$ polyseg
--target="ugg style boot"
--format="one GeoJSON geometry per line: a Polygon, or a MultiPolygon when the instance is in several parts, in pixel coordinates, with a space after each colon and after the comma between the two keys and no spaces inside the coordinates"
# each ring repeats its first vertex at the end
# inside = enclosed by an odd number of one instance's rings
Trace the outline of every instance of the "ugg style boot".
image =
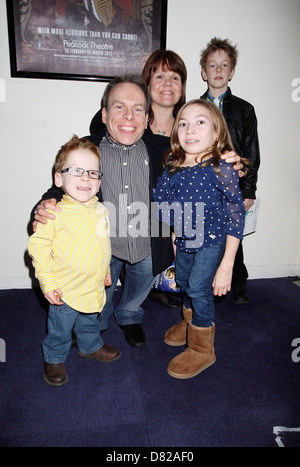
{"type": "Polygon", "coordinates": [[[214,350],[214,346],[215,324],[208,328],[198,327],[189,323],[187,330],[187,338],[188,348],[170,361],[167,371],[172,377],[180,379],[187,379],[195,376],[210,366],[215,362],[216,358],[214,350]]]}
{"type": "Polygon", "coordinates": [[[165,343],[171,346],[178,346],[186,344],[187,324],[191,321],[193,314],[192,308],[185,308],[183,304],[182,309],[182,314],[184,319],[179,323],[175,325],[166,331],[164,339],[165,343]]]}

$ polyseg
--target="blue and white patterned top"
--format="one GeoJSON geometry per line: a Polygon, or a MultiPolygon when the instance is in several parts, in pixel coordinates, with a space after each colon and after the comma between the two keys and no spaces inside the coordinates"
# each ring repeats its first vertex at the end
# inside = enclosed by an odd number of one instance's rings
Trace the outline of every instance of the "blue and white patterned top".
{"type": "Polygon", "coordinates": [[[244,204],[239,186],[239,179],[238,172],[233,169],[232,165],[220,160],[219,165],[221,176],[213,170],[213,163],[205,167],[201,164],[191,167],[181,167],[169,174],[167,166],[153,191],[153,198],[159,211],[159,216],[162,221],[174,227],[176,238],[175,243],[182,251],[193,252],[224,242],[227,234],[242,239],[244,226],[245,214],[244,204]]]}

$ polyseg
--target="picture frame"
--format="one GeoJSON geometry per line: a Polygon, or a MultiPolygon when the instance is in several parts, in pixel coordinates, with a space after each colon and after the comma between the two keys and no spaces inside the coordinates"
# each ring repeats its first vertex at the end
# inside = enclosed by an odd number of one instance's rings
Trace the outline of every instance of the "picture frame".
{"type": "Polygon", "coordinates": [[[166,47],[167,8],[167,0],[6,0],[10,56],[11,77],[22,78],[109,81],[113,78],[128,73],[140,74],[147,59],[154,50],[166,47]]]}

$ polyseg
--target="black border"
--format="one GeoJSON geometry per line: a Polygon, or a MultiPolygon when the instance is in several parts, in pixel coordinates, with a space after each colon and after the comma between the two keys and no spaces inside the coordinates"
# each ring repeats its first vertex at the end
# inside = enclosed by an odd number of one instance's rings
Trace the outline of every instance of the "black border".
{"type": "MultiPolygon", "coordinates": [[[[103,81],[108,82],[116,76],[90,75],[62,73],[29,72],[17,70],[16,40],[15,39],[17,31],[15,31],[14,16],[14,4],[13,0],[6,0],[7,14],[8,30],[10,63],[11,77],[16,78],[50,79],[63,80],[96,81],[103,81]]],[[[160,40],[160,48],[166,48],[167,22],[167,12],[168,0],[161,0],[161,17],[160,40]]]]}

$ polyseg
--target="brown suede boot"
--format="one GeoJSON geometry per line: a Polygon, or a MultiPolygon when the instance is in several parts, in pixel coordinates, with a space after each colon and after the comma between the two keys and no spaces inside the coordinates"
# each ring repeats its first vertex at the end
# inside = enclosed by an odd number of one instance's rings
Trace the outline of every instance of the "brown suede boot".
{"type": "Polygon", "coordinates": [[[183,304],[182,309],[183,321],[175,325],[166,331],[164,339],[165,343],[171,346],[178,346],[186,344],[186,338],[187,324],[191,321],[193,314],[192,308],[185,308],[183,304]]]}
{"type": "Polygon", "coordinates": [[[215,362],[216,358],[214,350],[215,323],[212,327],[207,328],[199,327],[192,325],[190,322],[188,325],[187,334],[188,348],[170,361],[167,371],[172,377],[180,379],[187,379],[195,376],[210,366],[215,362]]]}

